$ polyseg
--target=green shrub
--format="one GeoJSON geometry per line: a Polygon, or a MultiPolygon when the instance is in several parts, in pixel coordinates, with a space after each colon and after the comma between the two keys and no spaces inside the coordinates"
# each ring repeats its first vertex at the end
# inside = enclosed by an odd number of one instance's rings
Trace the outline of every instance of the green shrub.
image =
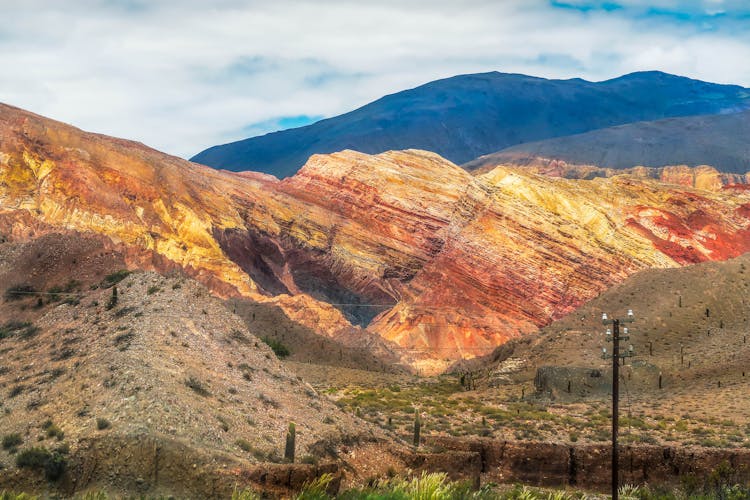
{"type": "Polygon", "coordinates": [[[45,448],[41,447],[31,447],[33,448],[25,449],[16,456],[16,465],[20,468],[25,468],[40,469],[44,467],[52,454],[45,448]]]}
{"type": "Polygon", "coordinates": [[[46,478],[51,481],[56,481],[64,474],[67,464],[67,459],[61,454],[57,452],[53,453],[42,447],[34,447],[21,451],[16,457],[16,465],[20,468],[28,468],[44,472],[46,478]]]}
{"type": "Polygon", "coordinates": [[[59,453],[56,452],[51,454],[45,465],[45,477],[51,481],[57,481],[64,473],[67,466],[67,461],[66,457],[59,453]]]}
{"type": "Polygon", "coordinates": [[[263,342],[264,342],[271,348],[278,358],[282,359],[287,357],[291,354],[290,351],[284,344],[277,340],[266,336],[262,338],[263,342]]]}
{"type": "Polygon", "coordinates": [[[103,418],[98,418],[96,419],[97,429],[100,430],[105,430],[111,427],[110,423],[107,419],[103,418]]]}
{"type": "Polygon", "coordinates": [[[147,295],[151,295],[160,291],[161,290],[159,286],[153,285],[154,286],[150,286],[147,290],[147,295]]]}
{"type": "Polygon", "coordinates": [[[13,433],[4,436],[2,440],[2,447],[7,450],[14,449],[18,447],[23,441],[22,437],[17,433],[13,433]]]}
{"type": "Polygon", "coordinates": [[[44,423],[43,427],[46,432],[47,437],[55,437],[58,441],[62,441],[64,437],[64,431],[50,420],[48,420],[44,423]]]}

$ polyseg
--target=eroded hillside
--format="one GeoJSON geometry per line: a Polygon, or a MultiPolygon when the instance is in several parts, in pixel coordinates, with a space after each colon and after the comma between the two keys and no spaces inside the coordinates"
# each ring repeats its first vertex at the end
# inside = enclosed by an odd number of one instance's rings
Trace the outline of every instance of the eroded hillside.
{"type": "Polygon", "coordinates": [[[737,256],[750,248],[749,194],[740,189],[708,190],[628,176],[582,180],[563,179],[500,167],[476,177],[434,154],[420,151],[389,152],[374,156],[349,151],[312,158],[296,176],[282,181],[256,173],[238,174],[216,171],[153,151],[139,144],[84,132],[5,105],[0,112],[0,205],[8,233],[29,239],[53,230],[90,232],[106,236],[119,247],[128,266],[167,271],[179,268],[221,296],[242,296],[281,307],[290,319],[333,339],[362,335],[381,340],[378,348],[388,350],[398,344],[406,361],[431,372],[447,366],[453,359],[486,353],[509,339],[529,333],[562,316],[640,269],[672,267],[737,256]]]}

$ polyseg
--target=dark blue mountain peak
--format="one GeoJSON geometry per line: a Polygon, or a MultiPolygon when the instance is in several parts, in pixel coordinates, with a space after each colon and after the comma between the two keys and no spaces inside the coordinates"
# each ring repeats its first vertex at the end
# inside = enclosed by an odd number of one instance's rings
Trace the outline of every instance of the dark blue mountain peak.
{"type": "Polygon", "coordinates": [[[385,96],[356,110],[302,127],[276,132],[207,149],[194,157],[193,161],[228,170],[256,170],[282,177],[293,175],[312,154],[352,149],[371,154],[397,149],[422,149],[435,152],[458,164],[517,144],[570,135],[623,124],[673,117],[734,112],[750,107],[750,91],[739,86],[714,84],[656,71],[643,71],[600,82],[591,82],[579,79],[554,80],[519,74],[494,72],[454,76],[438,80],[407,90],[385,96]]]}

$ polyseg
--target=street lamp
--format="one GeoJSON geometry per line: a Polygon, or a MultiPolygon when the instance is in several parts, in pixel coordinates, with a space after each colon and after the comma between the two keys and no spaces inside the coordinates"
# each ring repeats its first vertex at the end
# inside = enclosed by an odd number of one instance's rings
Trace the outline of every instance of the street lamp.
{"type": "Polygon", "coordinates": [[[634,317],[632,309],[628,309],[627,316],[621,319],[615,318],[609,319],[606,313],[602,313],[602,324],[607,325],[612,325],[611,329],[608,328],[605,333],[605,341],[613,343],[612,354],[608,354],[606,348],[602,348],[602,359],[612,359],[613,382],[612,383],[612,500],[618,500],[618,484],[619,480],[618,473],[619,468],[618,463],[618,434],[619,412],[619,365],[620,359],[624,359],[635,355],[634,349],[631,344],[627,351],[622,353],[620,351],[620,340],[629,340],[628,329],[623,327],[623,335],[620,335],[620,323],[630,323],[634,321],[634,317]]]}

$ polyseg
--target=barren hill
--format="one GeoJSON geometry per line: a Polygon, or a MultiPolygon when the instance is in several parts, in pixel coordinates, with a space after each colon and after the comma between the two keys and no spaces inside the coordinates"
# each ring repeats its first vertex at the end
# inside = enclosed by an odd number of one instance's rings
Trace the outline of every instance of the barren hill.
{"type": "MultiPolygon", "coordinates": [[[[44,447],[65,464],[55,482],[66,493],[99,486],[111,491],[181,494],[190,497],[228,495],[236,484],[256,484],[251,468],[258,462],[281,462],[288,423],[297,423],[297,460],[304,456],[315,462],[334,458],[342,443],[353,444],[384,439],[384,435],[343,412],[282,365],[270,349],[203,286],[186,277],[140,273],[113,273],[93,282],[93,276],[75,275],[82,280],[68,290],[6,297],[0,329],[0,388],[3,398],[0,426],[4,437],[15,436],[0,452],[0,487],[36,489],[46,484],[42,471],[14,468],[14,457],[33,447],[44,447]],[[111,302],[115,287],[118,299],[111,302]]],[[[94,248],[100,241],[59,236],[69,247],[94,248]]],[[[35,244],[0,244],[3,253],[22,255],[35,244]]]]}

